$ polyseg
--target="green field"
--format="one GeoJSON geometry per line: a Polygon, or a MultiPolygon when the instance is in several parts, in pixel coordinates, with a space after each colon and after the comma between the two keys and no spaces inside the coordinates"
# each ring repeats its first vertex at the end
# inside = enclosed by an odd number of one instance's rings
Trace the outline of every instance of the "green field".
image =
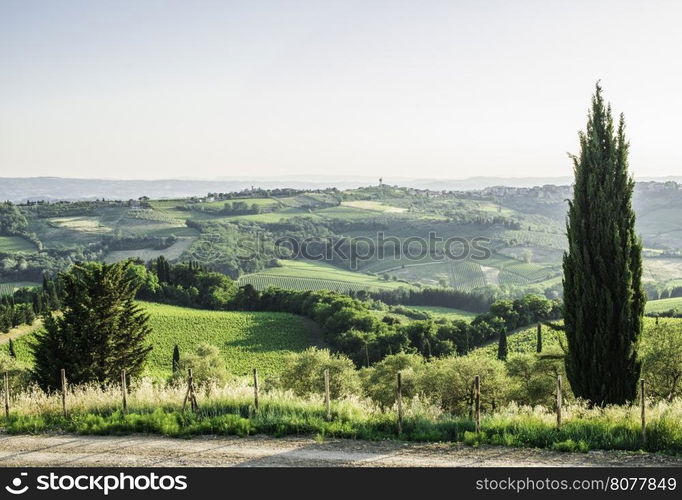
{"type": "Polygon", "coordinates": [[[473,313],[468,311],[446,307],[430,306],[405,306],[412,309],[431,313],[434,317],[443,318],[450,320],[462,320],[469,321],[476,317],[478,313],[473,313]]]}
{"type": "Polygon", "coordinates": [[[0,253],[27,252],[35,252],[36,248],[33,243],[21,237],[15,236],[0,236],[0,253]]]}
{"type": "Polygon", "coordinates": [[[302,261],[291,261],[283,260],[280,267],[268,268],[261,272],[243,276],[239,281],[239,285],[250,284],[257,289],[265,289],[270,286],[274,286],[286,289],[299,290],[314,290],[325,289],[343,292],[373,289],[395,289],[399,287],[411,286],[402,282],[381,280],[375,276],[344,270],[325,263],[302,261]]]}
{"type": "MultiPolygon", "coordinates": [[[[508,335],[508,353],[531,353],[536,352],[537,333],[536,326],[532,326],[521,330],[515,333],[508,335]]],[[[546,326],[543,326],[543,352],[547,350],[560,350],[562,345],[566,345],[564,333],[555,331],[546,326]]],[[[644,329],[642,339],[645,342],[651,338],[649,333],[655,325],[655,318],[644,317],[644,329]]],[[[487,356],[496,358],[498,350],[498,343],[495,341],[486,346],[476,350],[479,351],[487,356]]],[[[682,335],[682,319],[676,318],[661,318],[658,322],[665,323],[670,323],[677,327],[682,335]]]]}
{"type": "MultiPolygon", "coordinates": [[[[199,343],[208,343],[219,347],[230,373],[238,375],[246,374],[255,367],[265,375],[277,373],[283,366],[285,357],[288,353],[301,351],[310,346],[321,343],[321,339],[312,323],[304,318],[290,314],[262,312],[234,312],[199,310],[159,304],[142,302],[144,309],[149,313],[152,330],[149,341],[153,348],[148,359],[146,374],[157,377],[167,377],[171,375],[173,349],[177,343],[181,354],[193,352],[199,343]]],[[[31,357],[28,346],[31,334],[15,340],[15,349],[18,359],[30,363],[31,357]]]]}
{"type": "Polygon", "coordinates": [[[13,294],[15,290],[25,287],[32,287],[41,286],[41,283],[33,282],[5,282],[0,284],[0,296],[5,295],[9,295],[13,294]]]}
{"type": "Polygon", "coordinates": [[[677,309],[682,311],[682,297],[674,297],[676,298],[662,299],[658,300],[648,301],[646,305],[646,313],[660,313],[669,311],[673,309],[677,309]]]}

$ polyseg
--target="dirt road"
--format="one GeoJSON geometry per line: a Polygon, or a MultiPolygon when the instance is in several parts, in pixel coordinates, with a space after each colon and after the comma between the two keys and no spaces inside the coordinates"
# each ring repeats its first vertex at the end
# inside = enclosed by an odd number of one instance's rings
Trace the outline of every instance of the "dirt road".
{"type": "Polygon", "coordinates": [[[153,436],[103,437],[63,435],[19,436],[0,435],[0,466],[145,466],[152,467],[175,466],[239,466],[243,467],[274,466],[414,467],[449,466],[573,466],[682,466],[682,458],[614,452],[592,452],[584,454],[563,453],[540,450],[494,447],[475,448],[445,444],[412,444],[342,440],[330,440],[323,442],[301,437],[279,439],[261,436],[244,438],[230,437],[203,437],[188,439],[173,439],[153,436]]]}

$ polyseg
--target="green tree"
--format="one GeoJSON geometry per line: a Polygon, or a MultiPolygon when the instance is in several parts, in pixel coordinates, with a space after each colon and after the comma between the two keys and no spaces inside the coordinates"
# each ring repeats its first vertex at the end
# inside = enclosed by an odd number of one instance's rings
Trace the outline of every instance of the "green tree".
{"type": "Polygon", "coordinates": [[[96,382],[102,384],[119,380],[121,370],[125,369],[132,378],[140,374],[145,360],[151,348],[146,342],[146,337],[150,333],[149,318],[134,301],[138,284],[129,272],[131,261],[112,264],[91,263],[74,265],[69,272],[60,274],[63,288],[61,316],[46,315],[44,332],[39,334],[31,346],[35,358],[34,377],[43,388],[54,388],[59,386],[59,370],[64,367],[70,383],[96,382]]]}
{"type": "Polygon", "coordinates": [[[538,353],[542,353],[543,346],[542,329],[542,324],[538,322],[537,329],[536,348],[536,352],[538,353]]]}
{"type": "Polygon", "coordinates": [[[498,346],[498,352],[497,356],[499,360],[505,361],[508,356],[508,345],[507,334],[506,330],[502,330],[499,337],[498,346]]]}
{"type": "Polygon", "coordinates": [[[174,347],[172,359],[172,373],[174,374],[179,370],[180,362],[180,354],[178,345],[176,344],[174,347]]]}
{"type": "Polygon", "coordinates": [[[610,106],[604,103],[601,87],[597,84],[585,133],[580,134],[580,154],[573,157],[575,175],[574,196],[569,205],[567,232],[569,247],[563,258],[564,312],[568,352],[566,358],[567,377],[576,396],[586,399],[597,405],[622,404],[635,398],[641,367],[637,352],[642,329],[643,313],[646,298],[641,283],[642,265],[641,242],[635,233],[635,216],[631,204],[634,182],[628,174],[628,143],[625,137],[625,123],[622,115],[615,129],[610,106]]]}

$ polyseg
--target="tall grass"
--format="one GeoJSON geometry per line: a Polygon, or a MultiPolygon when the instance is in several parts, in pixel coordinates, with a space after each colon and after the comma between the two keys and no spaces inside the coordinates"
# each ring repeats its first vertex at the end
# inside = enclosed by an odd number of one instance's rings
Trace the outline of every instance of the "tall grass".
{"type": "Polygon", "coordinates": [[[205,434],[232,435],[268,434],[276,436],[293,435],[313,435],[371,440],[398,439],[409,441],[462,442],[474,446],[482,444],[547,448],[568,451],[587,451],[592,449],[643,450],[676,454],[682,453],[682,401],[651,403],[647,408],[647,443],[641,441],[640,408],[636,406],[615,406],[603,408],[590,408],[579,402],[563,407],[563,426],[557,430],[554,412],[546,408],[510,405],[482,417],[480,434],[476,434],[474,423],[466,416],[451,415],[418,398],[406,402],[402,433],[398,435],[395,408],[383,412],[368,400],[355,397],[332,402],[332,419],[327,420],[322,397],[300,398],[287,391],[269,390],[261,394],[258,412],[253,408],[253,389],[239,380],[223,386],[207,385],[198,388],[199,414],[181,410],[186,387],[162,385],[145,378],[128,394],[128,412],[122,412],[120,387],[81,386],[72,388],[67,395],[67,417],[62,416],[60,393],[47,394],[34,387],[12,398],[10,416],[0,418],[0,423],[8,433],[69,432],[83,434],[115,434],[148,433],[177,437],[205,434]]]}

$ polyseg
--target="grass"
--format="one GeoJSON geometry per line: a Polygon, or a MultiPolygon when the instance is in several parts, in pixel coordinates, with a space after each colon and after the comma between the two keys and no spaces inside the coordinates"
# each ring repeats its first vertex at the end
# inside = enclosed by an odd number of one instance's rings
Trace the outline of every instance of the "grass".
{"type": "Polygon", "coordinates": [[[218,435],[236,435],[265,434],[277,436],[298,435],[375,440],[392,439],[426,442],[461,442],[473,446],[484,444],[552,449],[562,451],[585,451],[597,449],[682,453],[682,402],[648,404],[647,443],[642,442],[638,406],[591,408],[578,404],[566,405],[563,410],[563,426],[557,430],[554,412],[540,407],[520,407],[512,404],[494,413],[482,415],[480,435],[475,432],[474,422],[465,416],[451,415],[416,399],[405,402],[402,434],[398,435],[396,409],[382,411],[367,400],[357,397],[333,401],[331,419],[326,419],[322,397],[298,398],[280,390],[261,391],[259,411],[253,408],[253,389],[242,380],[222,386],[198,387],[199,413],[183,412],[181,407],[185,388],[181,385],[160,387],[147,380],[141,380],[128,396],[128,413],[120,412],[120,389],[115,386],[103,389],[95,386],[74,387],[67,396],[68,417],[61,416],[61,399],[58,393],[47,394],[35,388],[14,396],[10,417],[0,417],[0,423],[8,434],[55,432],[104,435],[111,434],[151,433],[177,437],[207,434],[218,435]]]}
{"type": "Polygon", "coordinates": [[[36,252],[36,246],[31,242],[21,237],[15,236],[0,236],[0,253],[29,252],[36,252]]]}

